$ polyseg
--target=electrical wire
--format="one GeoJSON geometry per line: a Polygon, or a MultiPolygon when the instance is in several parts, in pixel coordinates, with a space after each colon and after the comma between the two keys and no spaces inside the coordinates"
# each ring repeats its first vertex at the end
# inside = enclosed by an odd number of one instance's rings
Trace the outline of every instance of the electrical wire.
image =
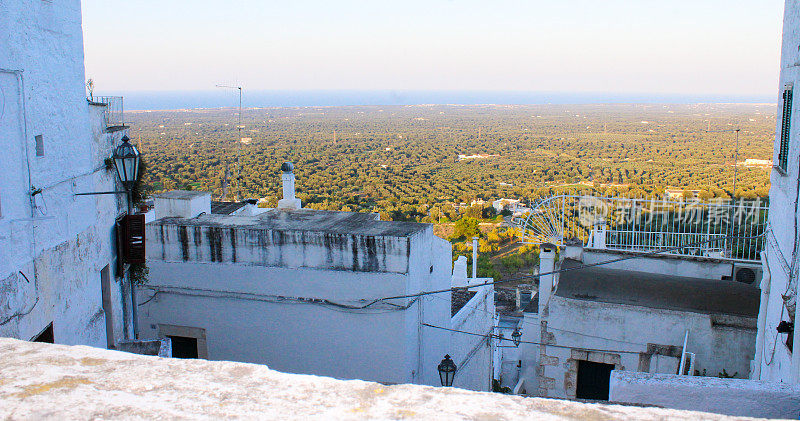
{"type": "Polygon", "coordinates": [[[357,308],[363,309],[384,301],[397,299],[412,298],[461,290],[467,290],[487,286],[514,282],[549,275],[606,265],[623,261],[647,257],[678,250],[688,247],[693,247],[713,242],[729,240],[746,240],[759,238],[765,236],[766,231],[760,234],[752,236],[730,236],[722,237],[690,243],[679,246],[652,251],[600,262],[560,269],[534,275],[525,275],[520,277],[503,280],[488,282],[462,287],[454,287],[411,294],[386,297],[375,299],[364,305],[357,308]]]}
{"type": "MultiPolygon", "coordinates": [[[[547,329],[572,334],[579,335],[584,337],[607,340],[608,341],[621,342],[633,345],[639,345],[646,346],[646,343],[635,342],[620,340],[613,340],[606,337],[592,335],[580,332],[572,331],[564,329],[556,328],[549,326],[548,325],[547,329]]],[[[468,307],[473,309],[477,311],[483,312],[491,315],[492,313],[488,311],[475,306],[471,306],[465,303],[464,307],[468,307]]],[[[524,318],[519,320],[519,324],[540,327],[539,323],[531,322],[525,322],[524,318]]],[[[431,297],[437,299],[444,301],[448,301],[446,299],[435,296],[431,297]]]]}
{"type": "MultiPolygon", "coordinates": [[[[558,348],[573,349],[598,352],[611,352],[624,353],[639,354],[644,351],[614,350],[589,348],[577,347],[529,341],[520,340],[519,343],[549,346],[558,348]]],[[[432,325],[427,323],[422,323],[422,325],[427,327],[444,330],[452,332],[492,339],[493,338],[502,341],[509,341],[514,342],[513,339],[506,338],[498,335],[490,334],[483,334],[465,331],[432,325]]]]}
{"type": "Polygon", "coordinates": [[[334,308],[349,310],[366,310],[379,303],[393,307],[390,311],[400,311],[409,309],[420,297],[462,290],[464,291],[475,288],[519,281],[543,276],[605,265],[622,261],[642,258],[711,242],[736,239],[754,239],[764,236],[766,232],[755,236],[745,237],[723,237],[700,241],[680,246],[642,253],[601,262],[560,269],[535,275],[530,275],[509,279],[489,282],[463,287],[454,287],[417,293],[371,299],[361,299],[357,302],[368,302],[362,305],[344,304],[325,299],[296,297],[274,296],[246,293],[240,293],[229,291],[219,291],[187,288],[175,289],[169,289],[150,287],[145,287],[157,292],[142,304],[148,303],[159,293],[172,293],[193,296],[207,296],[216,294],[222,296],[229,294],[231,298],[252,299],[260,301],[283,302],[297,302],[322,305],[334,308]],[[408,299],[413,298],[411,302],[404,305],[386,302],[390,300],[408,299]]]}
{"type": "Polygon", "coordinates": [[[319,305],[336,310],[344,310],[352,312],[360,310],[370,310],[370,314],[382,312],[399,311],[406,310],[413,306],[419,299],[414,299],[404,305],[386,302],[382,305],[389,307],[381,309],[366,309],[361,306],[336,302],[326,299],[318,298],[283,296],[230,291],[222,291],[194,288],[185,288],[163,287],[145,286],[142,288],[154,291],[154,294],[137,306],[142,306],[150,302],[159,294],[169,294],[199,297],[208,297],[227,298],[289,304],[308,304],[319,305]]]}
{"type": "MultiPolygon", "coordinates": [[[[15,319],[23,317],[31,313],[40,300],[38,290],[38,280],[35,284],[36,298],[34,302],[30,307],[30,308],[24,311],[16,313],[0,321],[0,326],[6,325],[15,319]]],[[[22,275],[25,280],[29,283],[31,282],[26,275],[22,271],[18,271],[19,274],[22,275]]]]}

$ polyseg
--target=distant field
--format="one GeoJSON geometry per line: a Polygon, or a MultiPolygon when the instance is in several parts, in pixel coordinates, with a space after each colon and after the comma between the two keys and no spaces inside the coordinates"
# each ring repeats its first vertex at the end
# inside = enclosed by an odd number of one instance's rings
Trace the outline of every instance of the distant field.
{"type": "MultiPolygon", "coordinates": [[[[734,132],[706,132],[742,128],[738,161],[772,158],[776,109],[775,105],[611,105],[493,106],[389,106],[267,108],[244,110],[241,134],[236,128],[236,109],[135,112],[127,115],[133,127],[131,133],[149,164],[144,178],[151,191],[186,188],[210,191],[219,198],[227,181],[228,196],[265,198],[274,204],[280,196],[279,165],[286,160],[295,162],[298,194],[307,207],[381,212],[384,218],[433,222],[458,219],[459,214],[452,205],[481,198],[487,200],[506,197],[530,200],[553,194],[578,191],[639,197],[660,195],[667,186],[700,190],[707,196],[727,197],[733,193],[734,132]],[[459,155],[487,157],[476,159],[459,159],[459,155]]],[[[767,196],[770,168],[738,166],[737,195],[744,197],[767,196]]]]}

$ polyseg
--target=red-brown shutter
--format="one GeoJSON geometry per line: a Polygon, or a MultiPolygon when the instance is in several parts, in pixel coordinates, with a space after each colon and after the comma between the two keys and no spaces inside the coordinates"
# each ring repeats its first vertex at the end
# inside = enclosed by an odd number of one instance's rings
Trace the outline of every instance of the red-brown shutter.
{"type": "Polygon", "coordinates": [[[126,263],[145,263],[145,218],[143,214],[138,214],[134,215],[127,215],[123,218],[122,229],[122,237],[123,257],[126,263]]]}

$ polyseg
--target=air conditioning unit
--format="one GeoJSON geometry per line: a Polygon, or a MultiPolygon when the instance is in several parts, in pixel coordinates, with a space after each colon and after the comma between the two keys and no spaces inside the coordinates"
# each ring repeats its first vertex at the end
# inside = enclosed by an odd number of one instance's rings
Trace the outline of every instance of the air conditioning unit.
{"type": "Polygon", "coordinates": [[[760,284],[763,274],[763,267],[759,264],[748,264],[738,263],[734,265],[733,276],[733,281],[758,287],[760,284]]]}

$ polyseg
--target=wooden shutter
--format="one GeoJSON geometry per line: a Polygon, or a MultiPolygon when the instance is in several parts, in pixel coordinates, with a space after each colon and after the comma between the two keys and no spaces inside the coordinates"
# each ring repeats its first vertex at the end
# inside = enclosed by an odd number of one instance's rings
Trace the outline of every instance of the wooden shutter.
{"type": "Polygon", "coordinates": [[[782,119],[780,135],[780,146],[778,158],[778,167],[784,171],[787,171],[790,143],[790,138],[791,120],[793,96],[793,88],[788,87],[783,91],[783,96],[782,119]]]}
{"type": "Polygon", "coordinates": [[[138,214],[134,215],[126,215],[123,219],[122,224],[122,245],[123,257],[126,263],[145,263],[145,218],[143,214],[138,214]]]}

